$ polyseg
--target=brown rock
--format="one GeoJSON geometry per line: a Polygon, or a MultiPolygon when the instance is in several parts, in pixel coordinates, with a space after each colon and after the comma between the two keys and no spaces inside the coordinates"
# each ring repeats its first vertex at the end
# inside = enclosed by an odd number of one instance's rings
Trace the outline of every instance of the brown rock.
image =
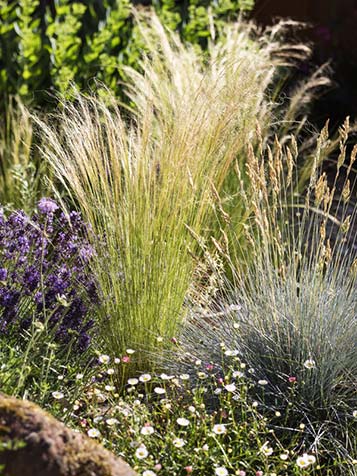
{"type": "Polygon", "coordinates": [[[135,476],[134,472],[125,462],[118,458],[94,441],[82,434],[73,431],[31,402],[10,397],[0,394],[0,442],[10,445],[4,449],[0,449],[0,469],[3,464],[4,468],[0,474],[4,476],[135,476]]]}

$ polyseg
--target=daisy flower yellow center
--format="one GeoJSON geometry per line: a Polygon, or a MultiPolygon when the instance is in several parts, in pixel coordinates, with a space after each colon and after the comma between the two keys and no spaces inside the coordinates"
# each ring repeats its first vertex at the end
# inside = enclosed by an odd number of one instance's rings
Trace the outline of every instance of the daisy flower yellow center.
{"type": "Polygon", "coordinates": [[[103,364],[105,364],[109,363],[110,359],[110,357],[108,355],[104,354],[99,356],[99,362],[103,364]]]}
{"type": "Polygon", "coordinates": [[[180,438],[175,438],[173,441],[173,445],[177,448],[182,448],[186,444],[184,440],[180,438]]]}
{"type": "Polygon", "coordinates": [[[305,361],[303,365],[304,365],[304,367],[308,369],[312,369],[316,367],[316,364],[314,360],[310,359],[309,359],[305,361]]]}
{"type": "Polygon", "coordinates": [[[57,400],[63,399],[64,398],[64,394],[62,392],[58,391],[54,391],[53,393],[52,391],[52,397],[57,400]]]}
{"type": "Polygon", "coordinates": [[[265,456],[270,456],[273,452],[273,448],[269,446],[268,447],[268,442],[265,442],[263,446],[261,447],[260,452],[265,456]]]}
{"type": "Polygon", "coordinates": [[[298,467],[303,469],[308,467],[316,462],[316,460],[315,456],[304,453],[303,455],[298,457],[296,461],[296,463],[298,467]]]}
{"type": "Polygon", "coordinates": [[[136,451],[135,454],[136,458],[141,459],[145,459],[148,455],[149,454],[147,449],[145,445],[141,445],[136,451]]]}
{"type": "Polygon", "coordinates": [[[90,438],[96,438],[100,436],[100,434],[99,430],[98,430],[94,428],[90,429],[89,429],[87,433],[90,438]]]}
{"type": "Polygon", "coordinates": [[[213,432],[218,435],[225,434],[227,431],[226,426],[223,424],[215,424],[213,428],[213,432]]]}
{"type": "Polygon", "coordinates": [[[144,374],[140,376],[139,379],[140,381],[146,383],[144,382],[149,382],[151,379],[151,375],[149,374],[144,374]]]}

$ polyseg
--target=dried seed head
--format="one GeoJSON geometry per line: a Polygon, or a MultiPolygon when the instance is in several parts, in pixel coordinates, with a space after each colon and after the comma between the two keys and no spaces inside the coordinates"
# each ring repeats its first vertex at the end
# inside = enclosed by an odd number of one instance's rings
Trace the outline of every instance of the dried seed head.
{"type": "Polygon", "coordinates": [[[292,179],[292,174],[294,166],[294,163],[292,154],[289,147],[287,149],[287,185],[288,187],[291,183],[292,179]]]}
{"type": "Polygon", "coordinates": [[[319,206],[325,196],[327,189],[327,184],[326,173],[323,173],[319,178],[316,184],[315,189],[315,206],[319,206]]]}
{"type": "Polygon", "coordinates": [[[298,148],[297,143],[294,135],[293,137],[292,135],[291,140],[292,152],[295,159],[296,160],[298,156],[298,148]]]}
{"type": "Polygon", "coordinates": [[[357,144],[355,144],[351,153],[350,159],[350,163],[348,169],[348,173],[349,173],[356,159],[357,153],[357,144]]]}
{"type": "Polygon", "coordinates": [[[356,278],[357,276],[357,259],[356,257],[352,264],[350,270],[351,273],[354,278],[356,278]]]}
{"type": "Polygon", "coordinates": [[[348,231],[350,227],[351,221],[351,215],[347,216],[341,225],[341,230],[343,234],[346,234],[348,231]]]}
{"type": "Polygon", "coordinates": [[[340,153],[337,162],[337,168],[340,169],[340,167],[344,164],[346,155],[346,146],[345,146],[342,144],[340,144],[340,153]]]}
{"type": "Polygon", "coordinates": [[[345,120],[343,125],[339,128],[339,134],[342,142],[344,143],[347,141],[350,128],[350,124],[349,117],[348,115],[345,120]]]}
{"type": "Polygon", "coordinates": [[[320,243],[324,243],[326,236],[326,220],[325,220],[321,223],[320,228],[320,243]]]}
{"type": "Polygon", "coordinates": [[[332,256],[332,251],[330,241],[328,238],[324,252],[325,263],[328,264],[331,262],[332,256]]]}
{"type": "Polygon", "coordinates": [[[346,182],[342,191],[342,198],[344,202],[345,202],[349,201],[350,197],[350,181],[349,178],[346,182]]]}

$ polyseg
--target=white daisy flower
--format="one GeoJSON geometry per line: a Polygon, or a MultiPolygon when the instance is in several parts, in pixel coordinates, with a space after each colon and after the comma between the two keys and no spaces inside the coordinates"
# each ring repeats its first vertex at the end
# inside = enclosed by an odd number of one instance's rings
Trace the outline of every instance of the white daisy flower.
{"type": "Polygon", "coordinates": [[[190,424],[189,420],[186,419],[181,417],[176,420],[177,424],[181,426],[185,426],[185,427],[189,425],[190,424]]]}
{"type": "Polygon", "coordinates": [[[224,434],[227,432],[226,425],[222,424],[215,424],[212,430],[215,434],[219,435],[224,434]]]}
{"type": "Polygon", "coordinates": [[[118,423],[119,423],[117,419],[115,418],[111,418],[106,420],[106,423],[108,426],[112,426],[118,423]]]}
{"type": "Polygon", "coordinates": [[[154,428],[151,426],[145,426],[141,428],[140,432],[141,434],[146,436],[151,435],[154,433],[154,428]]]}
{"type": "Polygon", "coordinates": [[[215,475],[218,476],[227,476],[229,474],[227,469],[224,467],[219,467],[215,468],[215,475]]]}
{"type": "Polygon", "coordinates": [[[260,453],[264,454],[263,455],[268,457],[269,456],[273,453],[273,448],[269,446],[269,442],[268,441],[263,444],[263,445],[260,449],[260,453]]]}
{"type": "Polygon", "coordinates": [[[181,380],[189,380],[190,377],[189,374],[182,374],[179,376],[181,380]]]}
{"type": "Polygon", "coordinates": [[[238,355],[238,351],[236,350],[226,350],[225,352],[225,356],[236,356],[238,355]]]}
{"type": "Polygon", "coordinates": [[[52,391],[52,397],[57,400],[60,400],[64,398],[64,394],[62,392],[58,391],[54,391],[53,393],[52,391]]]}
{"type": "Polygon", "coordinates": [[[140,376],[139,379],[140,381],[145,383],[150,381],[152,377],[151,376],[150,374],[144,374],[140,376]]]}
{"type": "Polygon", "coordinates": [[[99,356],[99,362],[103,364],[105,364],[109,363],[110,359],[109,355],[103,354],[99,356]]]}
{"type": "Polygon", "coordinates": [[[140,445],[137,449],[135,453],[136,458],[139,459],[145,459],[148,455],[149,454],[147,449],[145,445],[140,445]]]}
{"type": "Polygon", "coordinates": [[[164,380],[170,380],[174,378],[174,375],[168,375],[164,373],[163,372],[160,376],[161,379],[164,380]]]}
{"type": "Polygon", "coordinates": [[[234,383],[228,384],[223,387],[225,388],[227,392],[232,392],[236,391],[236,385],[234,383]]]}
{"type": "Polygon", "coordinates": [[[304,365],[304,367],[308,369],[312,369],[316,367],[316,363],[313,359],[309,359],[305,361],[303,365],[304,365]]]}
{"type": "Polygon", "coordinates": [[[159,395],[165,394],[166,392],[166,390],[164,388],[160,387],[155,387],[154,390],[155,393],[159,395]]]}
{"type": "Polygon", "coordinates": [[[91,438],[96,438],[100,436],[100,433],[98,429],[92,428],[87,431],[87,435],[91,438]]]}
{"type": "Polygon", "coordinates": [[[296,461],[297,466],[300,468],[306,468],[316,462],[316,460],[315,456],[304,453],[303,455],[298,457],[296,461]]]}
{"type": "Polygon", "coordinates": [[[244,372],[238,371],[234,371],[232,375],[233,375],[234,378],[240,378],[244,376],[244,372]]]}
{"type": "Polygon", "coordinates": [[[179,438],[175,438],[172,442],[175,447],[178,448],[182,448],[186,443],[183,439],[179,438]]]}

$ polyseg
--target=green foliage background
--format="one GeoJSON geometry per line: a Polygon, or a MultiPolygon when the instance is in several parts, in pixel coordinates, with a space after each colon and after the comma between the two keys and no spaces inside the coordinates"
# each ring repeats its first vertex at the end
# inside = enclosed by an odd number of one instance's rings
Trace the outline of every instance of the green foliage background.
{"type": "MultiPolygon", "coordinates": [[[[70,0],[0,0],[0,99],[2,108],[10,95],[17,94],[27,104],[34,106],[52,105],[48,91],[65,93],[70,83],[75,83],[82,90],[87,90],[93,87],[95,78],[102,82],[117,95],[121,97],[121,82],[124,78],[123,65],[137,66],[141,48],[139,36],[133,22],[131,7],[134,2],[127,0],[91,0],[74,2],[70,0]]],[[[255,0],[153,0],[152,5],[165,25],[171,29],[178,30],[185,40],[204,48],[211,33],[213,24],[217,33],[226,20],[234,20],[239,14],[252,9],[255,0]]]]}

